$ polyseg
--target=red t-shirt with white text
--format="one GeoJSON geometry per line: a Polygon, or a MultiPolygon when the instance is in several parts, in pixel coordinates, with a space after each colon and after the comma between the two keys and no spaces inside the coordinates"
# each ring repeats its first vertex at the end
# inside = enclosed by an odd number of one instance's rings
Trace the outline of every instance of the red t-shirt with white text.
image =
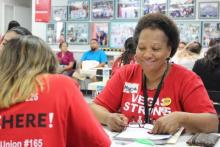
{"type": "MultiPolygon", "coordinates": [[[[201,113],[205,112],[212,113],[216,113],[211,100],[210,100],[206,90],[200,78],[193,72],[188,70],[181,66],[174,64],[172,64],[171,70],[165,78],[164,82],[157,100],[152,111],[150,115],[150,120],[155,120],[160,117],[175,111],[182,111],[194,113],[201,113]]],[[[127,65],[121,68],[108,82],[106,86],[100,94],[95,98],[94,102],[107,108],[111,112],[119,112],[123,114],[128,117],[130,121],[134,119],[136,121],[140,119],[144,120],[145,109],[144,108],[144,100],[142,86],[142,67],[138,64],[131,65],[127,65]]],[[[153,98],[155,94],[156,90],[148,90],[148,106],[150,107],[152,103],[153,98]]]]}
{"type": "Polygon", "coordinates": [[[16,104],[7,109],[0,110],[0,146],[2,147],[11,146],[15,145],[20,147],[41,147],[43,146],[50,147],[106,147],[110,146],[110,141],[108,137],[103,130],[103,129],[93,115],[87,104],[83,99],[83,97],[81,93],[73,80],[65,76],[61,75],[48,75],[44,83],[44,90],[34,95],[28,99],[24,102],[16,104]]]}

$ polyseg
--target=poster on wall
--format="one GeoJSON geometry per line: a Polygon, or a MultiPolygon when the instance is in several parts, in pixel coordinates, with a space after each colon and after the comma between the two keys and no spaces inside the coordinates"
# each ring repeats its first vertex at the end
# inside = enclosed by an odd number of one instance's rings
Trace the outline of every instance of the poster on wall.
{"type": "Polygon", "coordinates": [[[110,27],[110,47],[115,48],[124,48],[124,44],[126,39],[133,36],[137,22],[126,22],[122,21],[124,22],[111,22],[110,27]]]}
{"type": "Polygon", "coordinates": [[[89,1],[87,0],[73,0],[75,1],[71,0],[73,1],[69,2],[68,7],[68,20],[88,20],[89,18],[89,1]]]}
{"type": "Polygon", "coordinates": [[[65,6],[53,6],[52,9],[52,20],[57,21],[66,21],[67,19],[67,7],[65,6]]]}
{"type": "Polygon", "coordinates": [[[59,43],[64,41],[65,39],[65,23],[63,22],[57,22],[55,23],[51,23],[47,24],[46,38],[46,42],[50,44],[59,44],[59,43]]]}
{"type": "Polygon", "coordinates": [[[140,17],[140,5],[141,1],[139,0],[117,0],[117,14],[116,18],[123,19],[136,19],[140,17]]]}
{"type": "Polygon", "coordinates": [[[66,39],[68,43],[77,45],[81,45],[88,44],[89,40],[89,23],[84,22],[80,22],[72,23],[74,22],[71,22],[67,23],[66,35],[66,39]]]}
{"type": "Polygon", "coordinates": [[[144,0],[143,7],[143,12],[144,10],[143,14],[145,15],[146,14],[158,12],[164,14],[166,14],[167,8],[167,0],[144,0]]]}
{"type": "Polygon", "coordinates": [[[114,16],[114,0],[92,0],[92,9],[91,13],[92,15],[92,19],[112,19],[114,16]]]}
{"type": "Polygon", "coordinates": [[[180,33],[180,41],[184,41],[184,42],[188,43],[192,41],[196,41],[201,42],[201,22],[197,21],[183,21],[185,22],[181,21],[180,21],[176,22],[176,23],[180,33]]]}
{"type": "Polygon", "coordinates": [[[195,0],[169,0],[169,7],[168,12],[169,10],[169,15],[174,18],[181,18],[179,19],[188,18],[195,18],[195,0]]]}
{"type": "Polygon", "coordinates": [[[219,2],[200,2],[199,5],[199,18],[201,19],[205,18],[203,19],[218,19],[219,17],[219,2]]]}
{"type": "Polygon", "coordinates": [[[210,39],[220,38],[220,23],[219,21],[213,22],[214,21],[210,22],[203,22],[203,26],[202,39],[202,45],[204,46],[208,46],[210,39]]]}
{"type": "Polygon", "coordinates": [[[97,39],[100,46],[108,46],[108,37],[109,39],[108,34],[109,36],[108,31],[108,23],[106,22],[107,23],[103,22],[104,23],[99,22],[101,23],[93,23],[92,26],[92,34],[91,32],[92,36],[91,34],[92,38],[93,38],[97,39]]]}
{"type": "Polygon", "coordinates": [[[49,22],[49,21],[51,18],[51,0],[36,0],[35,3],[35,22],[49,22]]]}

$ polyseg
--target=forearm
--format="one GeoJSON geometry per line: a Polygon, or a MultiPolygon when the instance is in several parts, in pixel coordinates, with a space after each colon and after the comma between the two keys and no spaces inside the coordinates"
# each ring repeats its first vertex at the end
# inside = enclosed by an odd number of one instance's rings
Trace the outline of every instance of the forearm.
{"type": "Polygon", "coordinates": [[[69,64],[64,67],[65,72],[67,70],[69,70],[73,68],[73,66],[74,62],[70,62],[69,64]]]}
{"type": "Polygon", "coordinates": [[[180,124],[187,130],[193,133],[200,132],[208,133],[213,132],[217,132],[218,130],[218,119],[217,115],[209,113],[195,113],[179,112],[181,117],[180,120],[180,124]]]}
{"type": "Polygon", "coordinates": [[[105,125],[107,125],[107,121],[108,117],[110,114],[110,112],[105,108],[101,106],[94,103],[92,103],[91,102],[90,107],[95,115],[99,122],[105,125]]]}
{"type": "Polygon", "coordinates": [[[97,68],[100,67],[104,67],[105,65],[105,63],[100,63],[97,67],[97,68]]]}

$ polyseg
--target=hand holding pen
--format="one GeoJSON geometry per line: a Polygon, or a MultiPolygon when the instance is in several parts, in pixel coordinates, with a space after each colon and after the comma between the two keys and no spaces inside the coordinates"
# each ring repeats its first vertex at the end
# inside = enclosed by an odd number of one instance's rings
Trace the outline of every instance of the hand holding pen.
{"type": "Polygon", "coordinates": [[[125,115],[117,113],[113,113],[109,114],[109,115],[107,119],[107,125],[110,129],[110,130],[118,132],[121,132],[128,124],[128,119],[125,115]]]}

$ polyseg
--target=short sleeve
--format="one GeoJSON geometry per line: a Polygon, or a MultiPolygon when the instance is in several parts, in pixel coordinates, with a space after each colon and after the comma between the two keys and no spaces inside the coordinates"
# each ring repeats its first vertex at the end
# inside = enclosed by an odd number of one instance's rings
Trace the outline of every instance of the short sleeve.
{"type": "Polygon", "coordinates": [[[108,62],[107,57],[104,51],[101,51],[101,58],[100,56],[101,60],[100,63],[107,63],[108,62]]]}

